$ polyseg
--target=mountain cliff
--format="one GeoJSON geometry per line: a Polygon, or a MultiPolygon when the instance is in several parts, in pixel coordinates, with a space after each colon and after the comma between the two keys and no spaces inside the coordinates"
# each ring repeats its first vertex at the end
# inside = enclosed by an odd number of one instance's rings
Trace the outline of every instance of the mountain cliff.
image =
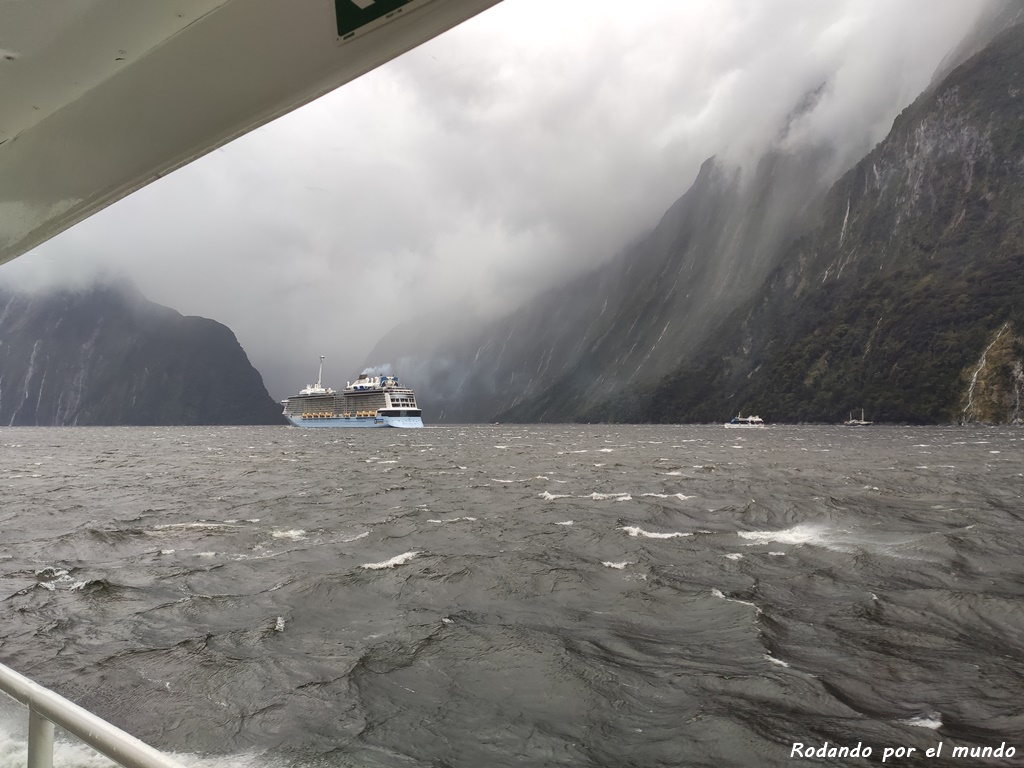
{"type": "MultiPolygon", "coordinates": [[[[446,421],[718,421],[751,409],[774,421],[839,421],[862,407],[870,419],[921,423],[1019,420],[1024,380],[1024,320],[1022,316],[1024,172],[1024,26],[1013,26],[993,38],[995,27],[972,37],[959,67],[952,58],[930,89],[897,118],[888,137],[839,180],[824,178],[828,149],[778,143],[746,177],[713,159],[705,163],[691,188],[670,208],[654,231],[609,263],[541,297],[499,323],[435,334],[436,343],[413,328],[401,329],[374,350],[373,362],[388,360],[415,386],[429,414],[446,421]]],[[[993,25],[1005,27],[1019,20],[1019,7],[1012,6],[993,25]]]]}
{"type": "Polygon", "coordinates": [[[827,186],[821,172],[829,157],[827,150],[816,148],[796,153],[771,152],[764,157],[750,180],[712,158],[705,162],[691,188],[665,214],[656,228],[611,262],[537,298],[511,316],[491,325],[425,331],[426,324],[398,329],[371,352],[370,361],[387,361],[415,386],[431,417],[447,421],[482,421],[514,408],[519,420],[564,420],[624,388],[653,383],[673,370],[679,359],[694,352],[732,308],[753,293],[777,264],[782,247],[815,216],[818,202],[807,190],[824,190],[827,186]]]}
{"type": "Polygon", "coordinates": [[[1024,183],[1024,25],[1006,31],[902,113],[887,139],[830,189],[816,230],[794,243],[756,297],[734,315],[701,350],[629,409],[608,401],[579,417],[651,420],[709,420],[750,408],[773,420],[837,420],[859,406],[874,420],[916,422],[1020,421],[1024,374],[1024,183]]]}
{"type": "Polygon", "coordinates": [[[278,405],[268,396],[258,372],[251,365],[230,329],[206,318],[184,317],[173,310],[150,302],[128,282],[120,280],[80,290],[63,290],[43,293],[0,288],[0,425],[166,425],[283,423],[278,405]]]}

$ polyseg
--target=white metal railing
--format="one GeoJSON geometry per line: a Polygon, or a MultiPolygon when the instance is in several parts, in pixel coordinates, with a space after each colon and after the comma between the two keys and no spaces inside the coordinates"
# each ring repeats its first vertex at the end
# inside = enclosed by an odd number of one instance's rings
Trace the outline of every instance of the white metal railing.
{"type": "Polygon", "coordinates": [[[181,764],[115,726],[4,665],[0,663],[0,690],[26,705],[29,710],[29,722],[27,748],[27,768],[53,768],[54,724],[59,725],[110,759],[127,768],[185,768],[181,764]]]}

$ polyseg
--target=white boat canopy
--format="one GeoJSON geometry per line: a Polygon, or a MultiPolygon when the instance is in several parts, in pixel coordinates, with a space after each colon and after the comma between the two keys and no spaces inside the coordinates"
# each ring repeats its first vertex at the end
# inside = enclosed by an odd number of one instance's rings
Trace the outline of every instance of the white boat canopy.
{"type": "Polygon", "coordinates": [[[35,1],[0,2],[0,264],[16,257],[117,200],[226,143],[346,83],[499,2],[495,0],[53,0],[35,1]]]}

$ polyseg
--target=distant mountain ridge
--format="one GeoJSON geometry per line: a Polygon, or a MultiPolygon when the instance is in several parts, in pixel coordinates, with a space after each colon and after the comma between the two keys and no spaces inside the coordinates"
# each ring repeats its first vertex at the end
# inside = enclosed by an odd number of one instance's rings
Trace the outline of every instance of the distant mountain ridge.
{"type": "Polygon", "coordinates": [[[258,372],[253,368],[231,330],[216,321],[187,316],[149,301],[129,282],[121,278],[112,282],[101,282],[83,290],[21,291],[0,286],[0,426],[114,425],[284,424],[278,405],[269,397],[258,372]]]}

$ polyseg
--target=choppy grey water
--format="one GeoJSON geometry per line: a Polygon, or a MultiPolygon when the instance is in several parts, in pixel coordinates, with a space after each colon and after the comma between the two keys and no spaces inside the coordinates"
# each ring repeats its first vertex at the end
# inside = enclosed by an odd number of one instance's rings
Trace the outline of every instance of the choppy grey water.
{"type": "MultiPolygon", "coordinates": [[[[1019,765],[1024,743],[1024,438],[1020,428],[776,427],[730,431],[718,426],[483,426],[379,431],[218,428],[0,429],[0,660],[191,764],[335,766],[747,766],[792,764],[793,745],[870,746],[878,763],[885,748],[913,747],[919,752],[886,764],[1019,765]],[[952,759],[955,747],[994,748],[1014,746],[1016,758],[952,759]],[[941,757],[923,757],[942,742],[941,757]]],[[[24,760],[24,711],[0,702],[0,766],[24,760]]],[[[100,764],[83,749],[67,746],[57,752],[62,765],[100,764]]],[[[814,764],[865,764],[864,758],[801,758],[814,764]]]]}

